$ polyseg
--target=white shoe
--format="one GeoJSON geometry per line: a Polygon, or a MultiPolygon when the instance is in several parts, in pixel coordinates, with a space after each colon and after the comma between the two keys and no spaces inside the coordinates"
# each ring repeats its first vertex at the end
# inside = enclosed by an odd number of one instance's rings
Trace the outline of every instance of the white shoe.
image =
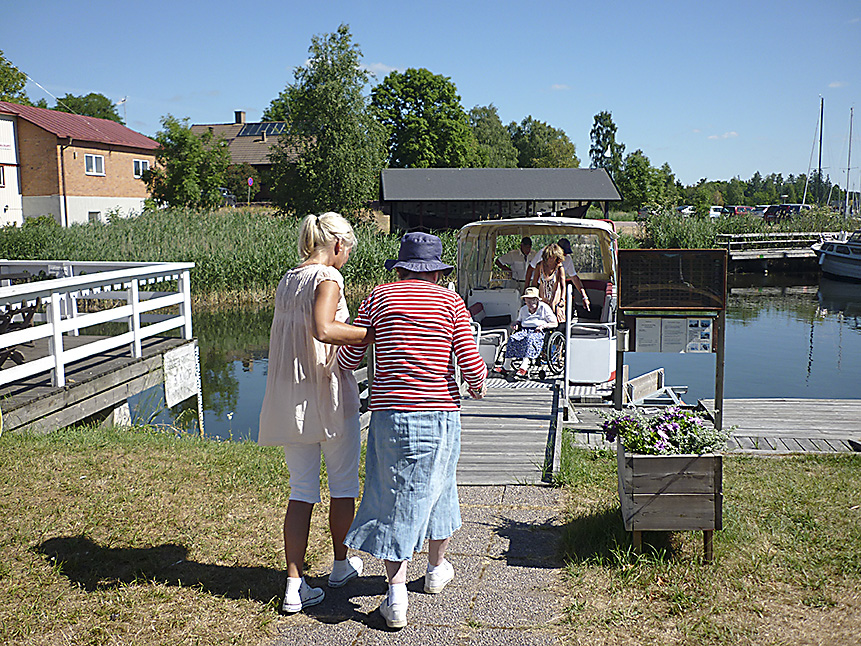
{"type": "Polygon", "coordinates": [[[380,613],[385,620],[389,628],[403,628],[408,624],[406,618],[408,605],[406,602],[397,604],[390,604],[389,596],[387,594],[379,608],[380,613]]]}
{"type": "Polygon", "coordinates": [[[282,607],[282,613],[295,613],[300,611],[305,608],[319,604],[325,597],[325,592],[320,588],[312,588],[303,579],[298,591],[291,593],[285,591],[285,595],[282,607]]]}
{"type": "Polygon", "coordinates": [[[333,570],[328,579],[328,586],[332,588],[339,588],[343,586],[351,579],[361,576],[363,569],[363,562],[359,556],[353,556],[346,559],[346,563],[343,569],[337,573],[333,570]]]}
{"type": "Polygon", "coordinates": [[[441,564],[435,568],[434,572],[429,572],[425,574],[424,592],[434,594],[441,592],[454,577],[454,572],[453,567],[446,559],[441,564]]]}

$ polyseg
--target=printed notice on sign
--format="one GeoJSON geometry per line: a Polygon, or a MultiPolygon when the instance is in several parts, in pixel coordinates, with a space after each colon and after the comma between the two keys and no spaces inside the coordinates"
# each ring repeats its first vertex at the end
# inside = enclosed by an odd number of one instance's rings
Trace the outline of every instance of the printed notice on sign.
{"type": "Polygon", "coordinates": [[[661,346],[660,351],[666,353],[682,353],[686,351],[687,339],[687,320],[680,318],[665,318],[661,320],[661,346]]]}
{"type": "Polygon", "coordinates": [[[648,318],[638,317],[636,320],[636,333],[635,352],[661,352],[661,318],[648,318]]]}
{"type": "Polygon", "coordinates": [[[197,363],[194,343],[188,343],[168,351],[163,355],[164,385],[166,405],[172,407],[197,393],[197,363]]]}
{"type": "Polygon", "coordinates": [[[687,342],[685,352],[711,352],[712,348],[713,319],[700,319],[692,318],[687,320],[687,342]]]}

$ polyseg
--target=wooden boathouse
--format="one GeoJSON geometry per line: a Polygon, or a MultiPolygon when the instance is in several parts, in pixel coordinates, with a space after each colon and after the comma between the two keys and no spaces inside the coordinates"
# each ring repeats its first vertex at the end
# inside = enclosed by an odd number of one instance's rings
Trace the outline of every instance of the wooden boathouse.
{"type": "Polygon", "coordinates": [[[199,365],[196,342],[192,336],[190,273],[194,263],[131,263],[47,261],[0,261],[0,396],[1,430],[31,429],[42,433],[85,420],[113,414],[117,422],[128,422],[127,398],[164,382],[166,403],[170,406],[200,392],[199,365]]]}

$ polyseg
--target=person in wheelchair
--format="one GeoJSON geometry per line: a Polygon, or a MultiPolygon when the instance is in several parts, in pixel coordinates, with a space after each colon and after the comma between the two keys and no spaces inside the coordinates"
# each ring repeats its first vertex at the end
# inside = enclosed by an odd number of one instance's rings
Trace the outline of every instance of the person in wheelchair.
{"type": "Polygon", "coordinates": [[[558,318],[549,305],[540,299],[538,287],[528,287],[522,297],[524,304],[519,311],[517,320],[512,325],[513,332],[508,338],[503,365],[494,367],[493,372],[502,376],[507,375],[512,369],[512,363],[516,360],[520,360],[515,376],[521,378],[526,378],[532,360],[540,357],[544,344],[545,332],[556,328],[558,324],[558,318]]]}

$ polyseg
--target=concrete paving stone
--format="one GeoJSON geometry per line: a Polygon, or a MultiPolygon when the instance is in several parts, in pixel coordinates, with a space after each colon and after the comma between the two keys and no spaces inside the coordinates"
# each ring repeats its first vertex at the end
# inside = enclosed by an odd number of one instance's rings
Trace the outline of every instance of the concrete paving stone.
{"type": "Polygon", "coordinates": [[[389,644],[396,644],[400,646],[456,646],[467,642],[461,641],[466,638],[466,631],[456,628],[434,625],[425,625],[413,622],[408,618],[408,625],[402,629],[396,630],[388,629],[382,621],[382,627],[375,627],[369,626],[363,630],[355,642],[322,642],[316,646],[340,645],[354,644],[364,646],[385,646],[389,644]]]}
{"type": "Polygon", "coordinates": [[[461,528],[455,532],[451,539],[448,552],[452,554],[479,555],[486,555],[490,545],[497,533],[496,528],[486,523],[475,523],[465,522],[461,528]]]}
{"type": "Polygon", "coordinates": [[[496,505],[502,502],[506,487],[502,485],[496,486],[468,485],[460,485],[458,488],[458,497],[461,505],[496,505]]]}
{"type": "Polygon", "coordinates": [[[551,646],[563,643],[559,632],[554,627],[542,630],[536,630],[516,628],[489,628],[479,627],[473,629],[469,635],[457,642],[457,646],[551,646]]]}
{"type": "Polygon", "coordinates": [[[473,601],[471,620],[491,627],[502,628],[528,628],[554,625],[562,619],[564,610],[563,591],[559,571],[539,568],[521,568],[491,562],[485,570],[480,587],[473,601]]]}
{"type": "Polygon", "coordinates": [[[487,551],[489,557],[502,560],[513,565],[533,565],[537,567],[561,567],[562,563],[559,556],[559,545],[562,529],[561,519],[556,516],[549,516],[541,510],[523,509],[502,509],[493,519],[497,526],[487,551]]]}
{"type": "Polygon", "coordinates": [[[502,500],[502,504],[508,506],[529,506],[546,507],[558,509],[561,508],[563,493],[561,489],[547,486],[507,485],[502,500]]]}
{"type": "Polygon", "coordinates": [[[278,626],[278,635],[273,642],[273,646],[320,646],[324,644],[348,644],[357,643],[358,635],[368,629],[361,623],[356,622],[342,623],[323,623],[319,621],[315,621],[311,624],[298,625],[291,620],[299,618],[299,616],[286,619],[283,625],[278,626]]]}

